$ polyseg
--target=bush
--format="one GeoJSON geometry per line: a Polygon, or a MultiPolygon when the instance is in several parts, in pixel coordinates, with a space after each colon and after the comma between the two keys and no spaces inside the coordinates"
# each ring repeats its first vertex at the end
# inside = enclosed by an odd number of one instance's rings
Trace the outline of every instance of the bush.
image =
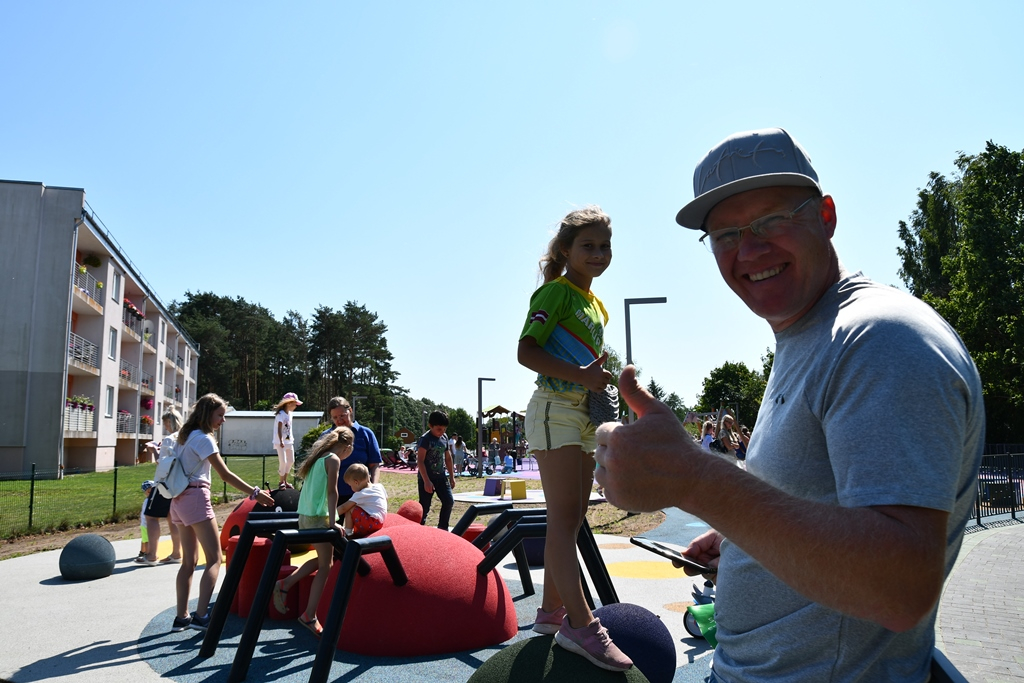
{"type": "Polygon", "coordinates": [[[303,462],[308,455],[313,445],[321,435],[334,425],[330,423],[322,423],[310,429],[303,437],[298,450],[295,455],[295,461],[293,471],[297,473],[303,462]]]}

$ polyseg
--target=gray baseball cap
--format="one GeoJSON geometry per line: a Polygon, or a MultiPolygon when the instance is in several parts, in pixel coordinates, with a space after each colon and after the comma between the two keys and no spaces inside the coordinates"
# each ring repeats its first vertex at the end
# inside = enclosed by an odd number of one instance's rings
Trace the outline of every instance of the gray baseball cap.
{"type": "Polygon", "coordinates": [[[676,222],[684,227],[697,230],[702,229],[707,215],[716,204],[733,195],[750,190],[775,186],[808,186],[821,191],[817,175],[806,152],[788,132],[779,127],[738,133],[727,138],[714,147],[696,167],[693,180],[695,198],[677,213],[676,222]]]}

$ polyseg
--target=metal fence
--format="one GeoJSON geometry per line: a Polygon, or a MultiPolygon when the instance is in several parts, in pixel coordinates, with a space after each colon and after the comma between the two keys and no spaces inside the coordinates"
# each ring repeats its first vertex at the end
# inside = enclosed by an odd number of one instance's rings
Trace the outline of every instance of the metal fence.
{"type": "MultiPolygon", "coordinates": [[[[143,482],[153,477],[155,464],[119,467],[101,472],[65,472],[63,478],[57,478],[57,471],[36,471],[19,474],[0,474],[0,539],[33,533],[95,525],[139,516],[144,498],[141,488],[143,482]]],[[[1024,497],[1024,453],[984,456],[980,467],[973,521],[980,526],[986,518],[1009,515],[1013,520],[1021,516],[1024,497]]],[[[276,480],[277,455],[223,457],[230,470],[247,482],[267,486],[271,485],[267,475],[276,480]]],[[[245,494],[227,486],[214,471],[211,490],[217,503],[243,498],[245,494]]]]}
{"type": "MultiPolygon", "coordinates": [[[[143,482],[154,478],[155,464],[132,465],[99,472],[67,472],[59,479],[57,471],[32,469],[29,473],[0,474],[0,540],[27,534],[87,527],[139,517],[145,496],[141,488],[143,482]]],[[[223,457],[230,470],[248,482],[261,485],[268,483],[267,472],[277,481],[277,455],[233,456],[223,457]]],[[[214,504],[243,498],[247,495],[229,487],[213,470],[211,491],[214,495],[214,504]]]]}
{"type": "Polygon", "coordinates": [[[1024,453],[989,455],[983,456],[978,479],[978,493],[975,503],[975,522],[981,526],[983,518],[1007,515],[1016,520],[1022,508],[1024,496],[1024,453]]]}

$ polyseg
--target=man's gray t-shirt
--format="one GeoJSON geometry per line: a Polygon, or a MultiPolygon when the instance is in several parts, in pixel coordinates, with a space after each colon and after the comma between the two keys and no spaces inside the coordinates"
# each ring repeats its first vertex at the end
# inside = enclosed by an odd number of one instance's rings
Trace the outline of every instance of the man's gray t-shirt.
{"type": "MultiPolygon", "coordinates": [[[[984,436],[984,413],[979,373],[955,331],[927,305],[907,294],[856,275],[845,274],[805,316],[778,335],[774,363],[748,450],[747,471],[778,488],[803,499],[849,507],[900,505],[949,511],[945,572],[947,577],[960,547],[963,529],[972,509],[984,436]]],[[[934,642],[935,610],[911,630],[900,634],[813,603],[773,576],[728,540],[722,546],[716,609],[718,647],[713,668],[720,681],[844,681],[926,681],[934,642]]]]}

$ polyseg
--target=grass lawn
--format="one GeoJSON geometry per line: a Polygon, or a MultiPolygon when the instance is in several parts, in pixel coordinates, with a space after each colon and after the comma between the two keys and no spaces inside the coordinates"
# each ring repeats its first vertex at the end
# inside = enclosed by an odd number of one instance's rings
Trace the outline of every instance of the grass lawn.
{"type": "MultiPolygon", "coordinates": [[[[103,472],[67,475],[62,479],[0,481],[0,540],[30,534],[95,526],[107,523],[138,519],[144,497],[140,484],[154,476],[155,464],[146,464],[103,472]],[[29,527],[30,501],[32,523],[29,527]]],[[[663,518],[663,513],[629,514],[608,504],[600,504],[589,507],[587,520],[595,533],[630,535],[643,532],[659,524],[663,518]]],[[[234,456],[226,459],[229,468],[247,482],[262,483],[276,478],[277,456],[261,457],[234,456]]],[[[395,512],[406,500],[418,500],[417,479],[416,475],[381,469],[381,480],[388,492],[390,512],[395,512]]],[[[225,484],[214,472],[211,490],[216,504],[240,499],[246,495],[227,486],[225,502],[225,484]]],[[[484,479],[463,478],[458,479],[457,491],[482,490],[484,479]]],[[[451,520],[453,525],[468,508],[470,504],[455,502],[451,520]]],[[[435,497],[426,524],[437,525],[440,506],[435,497]]],[[[525,479],[527,488],[541,489],[540,480],[525,479]]]]}

